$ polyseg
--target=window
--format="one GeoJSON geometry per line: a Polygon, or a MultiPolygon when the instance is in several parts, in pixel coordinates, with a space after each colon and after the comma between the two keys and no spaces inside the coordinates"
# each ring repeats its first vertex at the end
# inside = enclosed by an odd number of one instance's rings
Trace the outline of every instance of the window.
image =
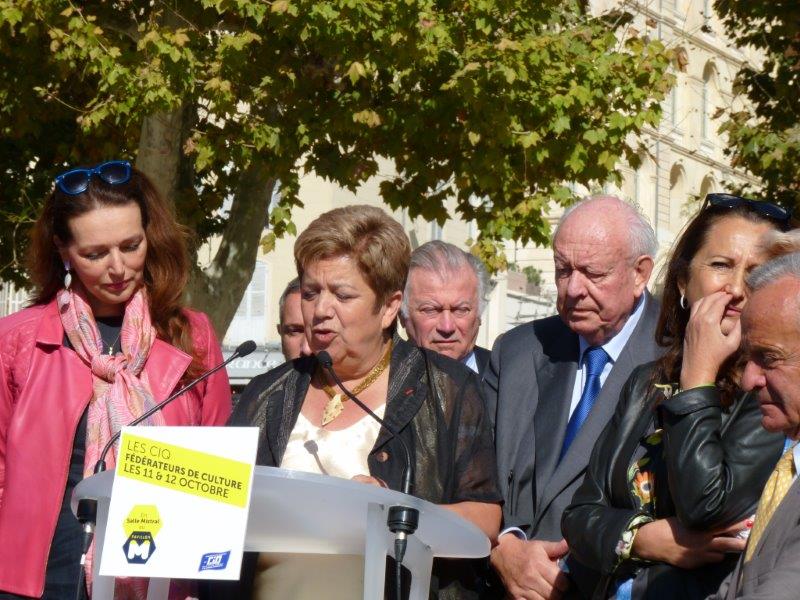
{"type": "Polygon", "coordinates": [[[669,224],[671,228],[674,223],[676,225],[681,222],[681,212],[688,200],[686,185],[686,178],[684,168],[679,164],[674,164],[670,171],[669,204],[669,224]]]}
{"type": "Polygon", "coordinates": [[[671,90],[670,94],[669,103],[670,122],[673,128],[677,128],[680,126],[679,111],[678,83],[676,83],[671,90]]]}
{"type": "Polygon", "coordinates": [[[713,36],[713,31],[711,27],[712,10],[711,0],[704,0],[702,13],[703,19],[703,32],[713,36]]]}
{"type": "Polygon", "coordinates": [[[29,300],[28,294],[23,290],[17,290],[13,284],[9,283],[5,283],[0,286],[0,316],[5,316],[16,312],[22,309],[29,300]]]}
{"type": "Polygon", "coordinates": [[[710,142],[712,134],[711,119],[711,114],[713,110],[716,97],[716,86],[717,76],[716,69],[712,62],[708,62],[704,68],[701,94],[700,119],[700,132],[701,140],[705,142],[710,142]]]}
{"type": "Polygon", "coordinates": [[[705,200],[706,195],[713,192],[718,191],[717,183],[714,179],[713,175],[709,174],[703,180],[701,184],[700,191],[700,198],[701,202],[705,200]]]}
{"type": "Polygon", "coordinates": [[[267,340],[267,299],[266,295],[268,275],[268,268],[266,264],[257,261],[252,278],[243,296],[239,306],[225,336],[224,341],[226,345],[235,346],[247,340],[252,339],[259,345],[265,345],[267,340]]]}

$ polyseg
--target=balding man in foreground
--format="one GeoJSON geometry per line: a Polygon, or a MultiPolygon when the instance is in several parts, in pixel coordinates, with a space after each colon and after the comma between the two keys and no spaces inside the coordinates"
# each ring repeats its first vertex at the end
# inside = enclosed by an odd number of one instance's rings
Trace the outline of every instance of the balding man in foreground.
{"type": "MultiPolygon", "coordinates": [[[[553,239],[558,315],[517,326],[497,341],[483,381],[491,416],[495,419],[497,460],[501,487],[505,530],[490,559],[511,598],[558,598],[571,585],[559,565],[568,549],[560,530],[561,516],[582,479],[595,441],[614,412],[622,386],[635,367],[658,357],[654,336],[659,307],[645,289],[653,268],[657,245],[652,228],[634,208],[616,197],[602,196],[585,199],[564,214],[553,239]]],[[[580,579],[581,574],[573,571],[569,576],[580,579]]]]}
{"type": "Polygon", "coordinates": [[[796,444],[800,436],[800,253],[791,253],[772,260],[757,268],[748,278],[751,294],[741,318],[744,350],[748,361],[743,374],[743,388],[755,392],[762,414],[762,427],[773,432],[783,432],[787,438],[787,449],[769,479],[762,494],[746,549],[733,573],[722,585],[717,598],[757,600],[794,600],[800,597],[800,483],[797,478],[800,461],[800,447],[796,444]]]}
{"type": "Polygon", "coordinates": [[[409,336],[417,345],[440,353],[463,362],[481,377],[488,363],[490,351],[475,345],[481,321],[481,317],[486,301],[487,273],[481,262],[474,256],[449,243],[436,240],[422,245],[412,252],[401,310],[401,321],[409,336]]]}

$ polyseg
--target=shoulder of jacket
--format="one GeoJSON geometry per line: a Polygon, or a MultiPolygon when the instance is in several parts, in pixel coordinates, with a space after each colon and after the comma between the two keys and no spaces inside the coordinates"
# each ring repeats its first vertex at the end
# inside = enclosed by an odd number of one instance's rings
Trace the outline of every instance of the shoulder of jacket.
{"type": "Polygon", "coordinates": [[[20,368],[27,373],[36,343],[36,338],[48,305],[36,305],[22,310],[0,319],[0,361],[6,369],[15,368],[20,368]]]}
{"type": "Polygon", "coordinates": [[[0,339],[5,340],[9,337],[17,337],[27,335],[34,336],[37,330],[46,309],[46,305],[35,305],[21,310],[5,317],[0,318],[0,339]]]}
{"type": "Polygon", "coordinates": [[[558,314],[548,317],[539,319],[518,325],[506,332],[502,334],[498,341],[504,346],[515,345],[522,342],[526,347],[530,347],[531,342],[541,345],[543,341],[549,341],[555,337],[575,335],[564,323],[558,314]]]}
{"type": "Polygon", "coordinates": [[[192,326],[198,325],[205,328],[211,326],[211,321],[207,314],[201,311],[185,307],[181,309],[192,326]]]}
{"type": "Polygon", "coordinates": [[[631,372],[629,379],[632,383],[639,384],[652,381],[653,374],[656,367],[657,361],[651,361],[636,366],[631,372]]]}
{"type": "Polygon", "coordinates": [[[453,380],[459,383],[463,383],[471,375],[475,375],[471,369],[461,362],[445,355],[431,350],[420,348],[422,354],[418,357],[427,356],[430,365],[438,371],[453,380]]]}
{"type": "Polygon", "coordinates": [[[246,387],[251,387],[257,389],[260,393],[272,386],[278,381],[282,380],[296,372],[298,376],[304,373],[313,373],[313,368],[316,363],[313,357],[300,357],[291,361],[287,361],[278,365],[267,371],[252,378],[246,387]]]}

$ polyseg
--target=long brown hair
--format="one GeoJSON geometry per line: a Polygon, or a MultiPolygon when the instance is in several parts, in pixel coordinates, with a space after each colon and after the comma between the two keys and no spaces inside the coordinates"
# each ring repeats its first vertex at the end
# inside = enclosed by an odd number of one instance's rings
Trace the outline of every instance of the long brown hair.
{"type": "MultiPolygon", "coordinates": [[[[707,240],[710,230],[717,222],[730,217],[737,217],[759,223],[767,223],[779,230],[784,230],[784,225],[757,212],[747,205],[731,207],[707,205],[702,208],[686,226],[674,245],[669,259],[664,268],[663,289],[660,312],[655,334],[656,343],[667,349],[657,362],[653,377],[655,383],[679,383],[683,354],[683,342],[690,313],[689,309],[681,307],[681,295],[678,283],[687,284],[689,277],[689,266],[694,257],[707,240]]],[[[742,366],[738,350],[721,367],[716,380],[723,406],[729,406],[739,389],[738,376],[742,366]]]]}
{"type": "Polygon", "coordinates": [[[55,242],[56,237],[65,244],[72,240],[72,233],[69,226],[70,220],[101,207],[122,206],[134,203],[139,206],[148,247],[144,269],[144,284],[148,294],[152,322],[159,337],[190,355],[193,359],[185,377],[191,378],[203,372],[203,357],[193,343],[191,325],[184,311],[181,298],[189,276],[189,262],[186,245],[188,230],[177,222],[171,211],[150,180],[139,170],[132,168],[130,180],[122,184],[109,185],[97,177],[92,177],[85,192],[75,195],[67,195],[56,186],[46,200],[41,214],[32,230],[28,256],[28,265],[35,288],[32,304],[48,304],[63,286],[65,270],[55,242]]]}

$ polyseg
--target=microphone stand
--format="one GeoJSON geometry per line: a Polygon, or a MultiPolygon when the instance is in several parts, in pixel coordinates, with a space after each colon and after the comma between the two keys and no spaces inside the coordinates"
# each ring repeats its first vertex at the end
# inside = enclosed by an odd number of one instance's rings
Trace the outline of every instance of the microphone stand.
{"type": "MultiPolygon", "coordinates": [[[[419,520],[419,513],[417,509],[400,505],[396,505],[389,508],[387,520],[387,525],[390,531],[395,534],[394,550],[396,565],[396,594],[397,600],[401,600],[402,586],[402,563],[407,547],[407,537],[417,531],[419,520]]],[[[404,452],[406,467],[404,471],[401,490],[404,494],[411,495],[413,486],[413,465],[410,451],[407,444],[399,434],[360,400],[348,389],[344,385],[334,370],[331,357],[326,351],[322,351],[317,354],[318,360],[337,385],[347,396],[351,400],[389,432],[400,444],[404,452]]]]}
{"type": "MultiPolygon", "coordinates": [[[[80,563],[79,581],[76,596],[77,600],[82,600],[85,574],[84,563],[93,539],[97,513],[97,500],[85,498],[79,501],[76,511],[76,517],[81,524],[83,529],[82,551],[80,563]]],[[[225,367],[235,359],[252,353],[256,348],[255,342],[248,340],[239,345],[228,359],[204,373],[129,423],[128,427],[137,425],[161,409],[187,391],[219,370],[225,367]]],[[[99,474],[106,470],[105,458],[113,445],[121,436],[121,429],[115,432],[104,447],[94,467],[94,474],[99,474]]]]}

